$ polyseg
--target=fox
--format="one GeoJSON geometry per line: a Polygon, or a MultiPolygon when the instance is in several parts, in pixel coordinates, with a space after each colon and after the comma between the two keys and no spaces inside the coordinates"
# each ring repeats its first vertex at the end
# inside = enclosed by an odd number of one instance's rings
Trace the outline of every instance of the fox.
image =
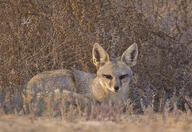
{"type": "MultiPolygon", "coordinates": [[[[100,102],[109,101],[115,102],[116,101],[126,101],[128,98],[129,85],[131,80],[133,76],[133,72],[130,68],[137,64],[138,52],[138,47],[136,43],[134,43],[124,51],[122,55],[119,57],[114,58],[110,57],[108,53],[98,43],[94,43],[92,50],[92,57],[93,63],[96,67],[96,73],[91,73],[78,70],[74,69],[63,69],[59,70],[47,71],[38,74],[31,78],[27,84],[24,97],[24,109],[29,109],[29,105],[35,101],[37,97],[45,95],[45,96],[52,92],[65,94],[67,96],[73,94],[81,100],[85,97],[87,102],[90,99],[100,102]]],[[[59,94],[55,94],[55,96],[59,96],[59,94]]]]}

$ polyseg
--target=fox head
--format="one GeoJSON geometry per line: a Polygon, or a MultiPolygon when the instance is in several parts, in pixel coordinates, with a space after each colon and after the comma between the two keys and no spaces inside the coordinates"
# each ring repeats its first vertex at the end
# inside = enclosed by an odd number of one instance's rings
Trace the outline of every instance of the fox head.
{"type": "Polygon", "coordinates": [[[131,80],[133,72],[132,74],[132,72],[131,67],[135,65],[137,61],[138,52],[138,48],[136,43],[132,44],[130,47],[125,50],[121,57],[114,58],[110,58],[107,52],[97,43],[95,43],[93,47],[92,54],[93,58],[93,62],[95,65],[97,69],[97,79],[98,79],[100,84],[107,92],[118,93],[118,92],[123,90],[125,92],[124,90],[128,90],[130,80],[131,80]]]}

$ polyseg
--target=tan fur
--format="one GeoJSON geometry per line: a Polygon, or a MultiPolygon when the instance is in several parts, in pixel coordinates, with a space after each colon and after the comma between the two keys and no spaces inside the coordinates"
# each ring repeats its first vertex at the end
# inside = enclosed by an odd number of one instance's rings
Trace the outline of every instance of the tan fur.
{"type": "Polygon", "coordinates": [[[45,96],[50,96],[49,93],[52,93],[58,96],[58,90],[61,95],[67,95],[72,94],[81,100],[84,98],[87,102],[87,99],[93,99],[100,102],[107,100],[115,101],[126,100],[128,99],[129,83],[132,77],[132,71],[130,67],[134,66],[137,60],[138,52],[137,44],[132,45],[125,51],[121,57],[113,58],[109,58],[109,56],[106,52],[100,45],[96,43],[93,47],[92,53],[93,57],[93,62],[97,69],[97,74],[82,72],[84,71],[72,70],[59,70],[44,72],[36,75],[28,82],[24,98],[24,103],[25,109],[29,109],[27,106],[38,100],[37,98],[45,96]]]}

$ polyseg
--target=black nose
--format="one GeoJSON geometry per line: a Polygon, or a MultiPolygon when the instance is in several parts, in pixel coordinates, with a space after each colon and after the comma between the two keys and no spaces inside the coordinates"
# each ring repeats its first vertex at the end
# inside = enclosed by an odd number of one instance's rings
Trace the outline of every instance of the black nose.
{"type": "Polygon", "coordinates": [[[116,93],[119,89],[119,88],[120,87],[116,86],[114,88],[116,93]]]}

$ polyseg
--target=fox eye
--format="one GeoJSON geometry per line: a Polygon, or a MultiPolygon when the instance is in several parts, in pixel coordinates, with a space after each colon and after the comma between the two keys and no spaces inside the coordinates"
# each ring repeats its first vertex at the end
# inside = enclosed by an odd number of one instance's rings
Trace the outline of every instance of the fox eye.
{"type": "Polygon", "coordinates": [[[108,79],[112,80],[113,77],[111,75],[107,75],[103,74],[103,78],[104,77],[108,79]]]}
{"type": "Polygon", "coordinates": [[[119,76],[120,81],[121,80],[129,76],[130,75],[127,74],[119,76]]]}

